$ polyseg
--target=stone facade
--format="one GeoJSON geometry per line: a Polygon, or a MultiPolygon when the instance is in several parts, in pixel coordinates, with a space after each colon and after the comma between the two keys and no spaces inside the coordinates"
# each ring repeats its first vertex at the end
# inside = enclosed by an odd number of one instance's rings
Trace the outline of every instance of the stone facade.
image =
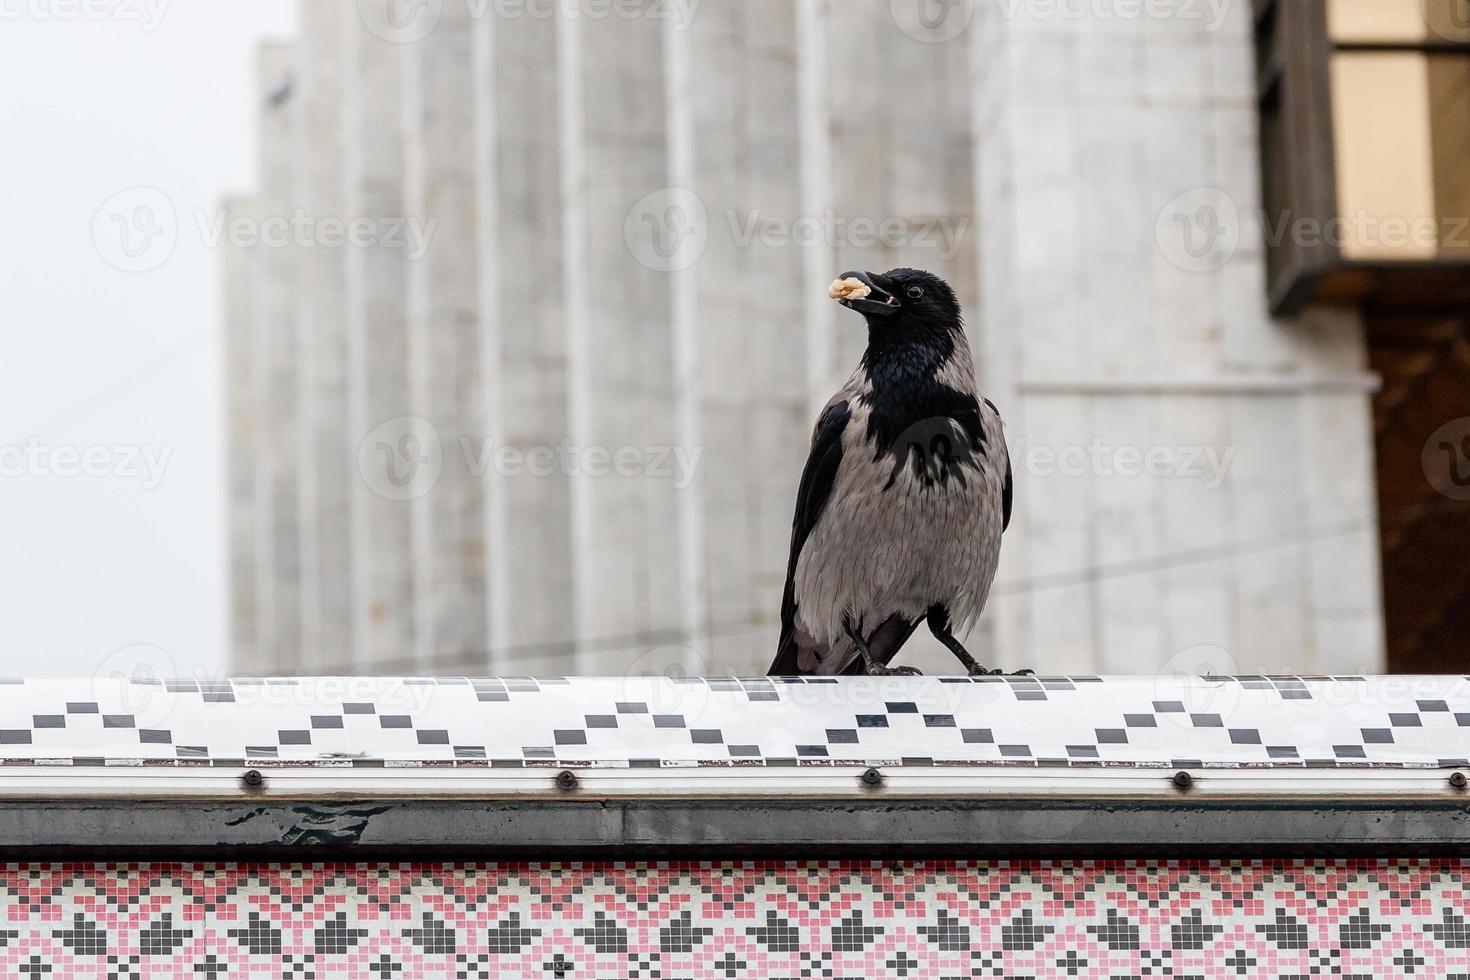
{"type": "Polygon", "coordinates": [[[1071,475],[1051,470],[1041,452],[1018,475],[1018,509],[992,611],[1000,647],[1055,669],[1134,673],[1180,658],[1226,671],[1335,673],[1381,668],[1383,657],[1368,376],[1361,324],[1352,309],[1318,309],[1297,323],[1272,321],[1266,307],[1249,6],[1225,5],[1219,20],[1171,18],[1104,24],[1054,17],[1004,17],[992,6],[981,7],[972,78],[982,303],[978,311],[980,368],[1020,443],[1051,454],[1103,442],[1111,463],[1071,475]],[[1119,476],[1122,447],[1161,448],[1180,469],[1196,450],[1216,451],[1215,478],[1119,476]],[[1213,252],[1204,253],[1212,215],[1221,221],[1213,252]]]}
{"type": "MultiPolygon", "coordinates": [[[[1195,669],[1341,673],[1382,668],[1370,401],[1362,328],[1354,310],[1322,308],[1285,323],[1266,313],[1249,4],[1143,5],[1140,17],[1109,16],[1110,5],[884,0],[757,0],[611,5],[604,17],[443,0],[404,20],[374,20],[365,6],[304,16],[301,44],[269,49],[262,98],[262,188],[241,206],[266,214],[294,205],[374,232],[339,248],[228,255],[237,672],[746,672],[763,670],[773,649],[792,504],[813,417],[862,352],[862,325],[825,299],[825,283],[843,269],[921,265],[947,276],[965,302],[982,382],[1007,418],[1017,473],[1017,508],[990,609],[973,639],[984,662],[1076,673],[1195,669]]],[[[907,659],[933,670],[952,661],[917,636],[907,659]]]]}

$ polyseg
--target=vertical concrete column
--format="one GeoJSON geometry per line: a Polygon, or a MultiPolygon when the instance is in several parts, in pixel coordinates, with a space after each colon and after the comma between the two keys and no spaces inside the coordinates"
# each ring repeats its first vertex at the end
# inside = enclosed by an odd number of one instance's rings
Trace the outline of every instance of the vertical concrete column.
{"type": "Polygon", "coordinates": [[[485,480],[479,468],[488,461],[487,379],[484,370],[479,273],[485,263],[480,251],[476,100],[490,95],[477,91],[474,56],[475,23],[467,4],[449,3],[428,35],[404,44],[405,206],[417,229],[407,262],[409,345],[414,413],[432,425],[442,450],[443,468],[437,483],[414,502],[416,563],[425,574],[416,598],[419,661],[426,667],[462,662],[485,668],[489,643],[485,480]]]}
{"type": "Polygon", "coordinates": [[[412,503],[431,483],[443,456],[430,431],[413,420],[410,398],[407,303],[408,255],[405,239],[387,234],[404,221],[403,46],[375,32],[358,16],[345,16],[343,21],[347,215],[365,233],[347,249],[346,273],[349,368],[350,439],[355,448],[358,473],[352,487],[352,554],[357,573],[354,579],[354,671],[408,670],[416,658],[415,577],[410,517],[412,503]]]}
{"type": "MultiPolygon", "coordinates": [[[[255,490],[260,421],[255,372],[258,341],[256,306],[257,280],[255,268],[258,252],[225,238],[222,273],[225,329],[225,373],[226,465],[229,500],[228,523],[230,558],[230,643],[229,668],[239,674],[258,671],[260,660],[261,612],[257,598],[259,557],[255,532],[255,490]]],[[[224,202],[225,227],[252,222],[257,209],[252,198],[238,197],[224,202]]]]}
{"type": "Polygon", "coordinates": [[[260,378],[258,387],[262,442],[258,456],[257,519],[264,540],[257,572],[262,577],[263,614],[271,627],[262,633],[260,670],[286,673],[299,671],[301,663],[301,539],[299,493],[300,443],[298,425],[299,388],[298,277],[297,255],[290,230],[295,191],[293,159],[299,102],[296,94],[298,53],[293,43],[267,42],[261,46],[258,58],[258,86],[260,166],[259,259],[261,273],[258,288],[260,378]]]}
{"type": "Polygon", "coordinates": [[[554,17],[500,16],[493,5],[474,25],[476,186],[480,215],[477,272],[481,318],[480,360],[490,443],[485,465],[491,657],[482,668],[497,673],[554,673],[575,671],[576,613],[570,478],[558,455],[570,442],[563,208],[560,145],[558,23],[554,17]]]}
{"type": "MultiPolygon", "coordinates": [[[[800,114],[795,137],[800,150],[801,195],[790,251],[801,256],[808,395],[795,473],[799,471],[816,411],[858,364],[867,339],[861,318],[840,309],[827,298],[825,288],[835,274],[853,267],[878,271],[898,266],[922,267],[947,278],[972,316],[978,305],[975,249],[968,39],[964,33],[973,11],[964,4],[933,5],[942,15],[937,28],[920,19],[923,3],[835,3],[830,0],[796,0],[795,37],[800,114]]],[[[911,662],[948,667],[952,658],[927,636],[916,636],[904,656],[911,662]]],[[[767,186],[763,194],[780,196],[776,186],[767,186]]],[[[980,636],[977,655],[988,643],[980,636]]]]}
{"type": "Polygon", "coordinates": [[[1376,579],[1361,543],[1372,535],[1370,444],[1355,324],[1324,313],[1334,329],[1273,321],[1265,306],[1249,7],[1160,4],[1129,19],[1053,7],[976,4],[970,35],[980,229],[982,367],[1018,443],[1017,506],[992,609],[1008,663],[1044,663],[1048,670],[1134,672],[1174,668],[1255,671],[1327,670],[1324,649],[1343,651],[1356,667],[1372,666],[1382,654],[1376,631],[1376,579]],[[1365,522],[1363,536],[1342,546],[1328,563],[1312,514],[1332,523],[1352,511],[1365,522]],[[1324,445],[1331,445],[1333,487],[1325,495],[1305,470],[1324,445]]]}
{"type": "MultiPolygon", "coordinates": [[[[686,475],[675,489],[674,514],[679,556],[678,606],[684,649],[669,648],[670,656],[689,672],[718,673],[711,662],[706,562],[709,540],[706,471],[701,467],[686,475]]],[[[684,196],[696,203],[696,222],[701,211],[708,226],[708,199],[701,194],[698,152],[703,136],[696,117],[696,63],[708,52],[694,41],[696,22],[667,19],[664,24],[664,77],[667,175],[672,194],[684,196]]],[[[673,428],[674,446],[707,448],[705,421],[701,406],[704,379],[701,365],[704,332],[708,325],[701,317],[698,267],[708,254],[689,255],[669,267],[673,428]]],[[[649,664],[651,670],[663,670],[659,664],[649,664]]]]}
{"type": "Polygon", "coordinates": [[[675,299],[681,445],[699,450],[698,464],[678,496],[686,527],[687,599],[698,615],[692,644],[701,662],[692,666],[719,674],[763,670],[774,648],[796,486],[806,452],[814,409],[808,396],[804,332],[804,248],[784,233],[804,216],[799,172],[804,121],[792,92],[798,90],[797,5],[793,0],[759,0],[751,3],[701,6],[687,23],[669,23],[668,40],[671,184],[691,191],[709,229],[702,252],[670,273],[675,299]]]}
{"type": "MultiPolygon", "coordinates": [[[[1303,671],[1340,674],[1382,671],[1386,665],[1373,418],[1369,387],[1352,388],[1330,383],[1302,398],[1299,406],[1301,502],[1310,547],[1306,555],[1304,614],[1312,641],[1306,656],[1295,659],[1303,671]]],[[[1321,380],[1362,378],[1368,364],[1367,339],[1361,315],[1357,309],[1324,306],[1306,312],[1297,325],[1304,373],[1321,380]]]]}
{"type": "MultiPolygon", "coordinates": [[[[1220,286],[1219,269],[1235,261],[1253,265],[1262,262],[1259,248],[1242,251],[1222,265],[1214,261],[1198,263],[1167,220],[1161,233],[1158,220],[1178,195],[1211,194],[1224,177],[1215,137],[1217,79],[1211,70],[1211,58],[1229,49],[1248,57],[1249,43],[1232,46],[1220,27],[1186,14],[1182,3],[1161,16],[1144,18],[1127,34],[1142,42],[1144,100],[1149,109],[1141,129],[1149,190],[1137,217],[1124,222],[1144,241],[1153,227],[1148,316],[1136,316],[1140,332],[1123,340],[1127,346],[1152,352],[1172,377],[1228,377],[1215,297],[1220,286]]],[[[1232,558],[1245,534],[1231,521],[1236,485],[1178,474],[1157,482],[1163,519],[1160,537],[1164,556],[1156,583],[1161,589],[1166,656],[1192,658],[1191,651],[1214,648],[1224,651],[1226,668],[1255,654],[1241,647],[1234,607],[1237,573],[1232,558]]],[[[1178,457],[1198,447],[1223,454],[1236,442],[1227,418],[1231,395],[1224,393],[1168,393],[1157,398],[1159,444],[1178,457]]],[[[1109,573],[1093,591],[1095,616],[1104,624],[1114,611],[1108,599],[1135,585],[1109,573]]],[[[1242,214],[1253,213],[1259,199],[1227,194],[1242,214]]],[[[1117,275],[1121,266],[1097,268],[1088,285],[1097,291],[1104,276],[1117,275]]],[[[1098,485],[1127,482],[1116,474],[1098,472],[1094,477],[1098,485]]],[[[1100,651],[1109,666],[1129,655],[1121,650],[1100,651]]],[[[1253,304],[1264,317],[1264,295],[1256,293],[1253,304]]],[[[1086,237],[1090,247],[1100,236],[1101,227],[1086,237]]],[[[1113,359],[1128,371],[1124,355],[1113,359]]],[[[1117,438],[1098,427],[1098,437],[1117,438]]],[[[1107,416],[1095,412],[1094,426],[1107,416]]],[[[1142,367],[1135,353],[1133,372],[1142,367]]],[[[1095,551],[1091,562],[1103,564],[1095,551]]],[[[1237,15],[1249,22],[1248,10],[1237,15]]]]}
{"type": "MultiPolygon", "coordinates": [[[[835,142],[829,57],[828,33],[832,28],[832,0],[796,0],[797,102],[800,116],[799,145],[800,210],[803,215],[819,215],[831,210],[835,142]]],[[[819,239],[802,248],[801,277],[806,386],[810,405],[819,406],[831,395],[834,380],[841,377],[834,350],[835,306],[825,294],[836,258],[834,245],[819,239]]]]}
{"type": "Polygon", "coordinates": [[[349,670],[352,663],[354,563],[352,559],[351,496],[357,482],[356,443],[349,431],[346,269],[348,245],[344,234],[348,217],[345,180],[344,21],[353,15],[350,8],[339,4],[304,4],[301,9],[299,70],[297,76],[300,126],[296,141],[296,202],[309,238],[300,253],[300,350],[301,510],[303,557],[303,671],[317,673],[349,670]]]}
{"type": "Polygon", "coordinates": [[[577,471],[571,478],[576,583],[575,604],[581,665],[616,672],[654,647],[682,638],[681,571],[674,478],[648,472],[653,455],[674,448],[676,432],[670,317],[671,293],[664,263],[690,243],[687,205],[669,187],[665,101],[663,4],[649,2],[632,14],[624,4],[615,15],[594,19],[574,12],[558,16],[562,196],[564,209],[563,292],[567,308],[567,345],[572,464],[577,471]]]}
{"type": "Polygon", "coordinates": [[[1078,154],[1067,105],[1077,92],[1073,38],[1003,13],[997,5],[975,5],[975,20],[965,32],[972,46],[978,211],[983,215],[979,247],[983,288],[978,327],[982,384],[1005,412],[1016,468],[1017,511],[1006,540],[990,610],[1002,658],[1015,666],[1045,648],[1048,670],[1087,670],[1093,668],[1090,595],[1085,587],[1061,584],[1057,577],[1084,569],[1091,492],[1086,477],[1033,481],[1026,465],[1030,446],[1050,447],[1088,429],[1086,402],[1080,397],[1055,398],[1033,419],[1024,393],[1023,368],[1041,351],[1060,358],[1054,369],[1064,375],[1086,362],[1075,336],[1055,337],[1081,301],[1074,291],[1042,280],[1050,263],[1064,283],[1086,264],[1077,238],[1080,185],[1073,171],[1078,154]],[[1048,618],[1031,614],[1033,604],[1048,599],[1073,606],[1048,618]],[[1026,69],[1044,59],[1060,75],[1055,79],[1027,77],[1026,69]],[[1055,585],[1040,598],[1033,577],[1055,585]]]}

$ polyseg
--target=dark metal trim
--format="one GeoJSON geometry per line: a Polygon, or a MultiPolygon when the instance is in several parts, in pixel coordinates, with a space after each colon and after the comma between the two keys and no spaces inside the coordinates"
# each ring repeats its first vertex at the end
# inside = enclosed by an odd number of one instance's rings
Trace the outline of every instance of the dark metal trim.
{"type": "Polygon", "coordinates": [[[1368,41],[1336,42],[1332,47],[1337,53],[1411,53],[1434,54],[1455,54],[1462,55],[1470,53],[1470,42],[1434,39],[1417,42],[1372,42],[1368,41]]]}
{"type": "Polygon", "coordinates": [[[1392,801],[1338,804],[1315,801],[1133,801],[1077,803],[873,799],[852,801],[715,801],[492,802],[467,800],[316,802],[111,802],[47,801],[0,804],[0,857],[7,859],[201,859],[294,860],[470,857],[636,859],[664,857],[1170,857],[1461,854],[1470,843],[1470,803],[1392,801]]]}
{"type": "MultiPolygon", "coordinates": [[[[1261,140],[1260,162],[1265,220],[1271,227],[1285,214],[1293,220],[1313,220],[1322,228],[1338,213],[1329,62],[1332,49],[1328,37],[1324,0],[1298,0],[1288,3],[1258,1],[1256,29],[1257,82],[1261,140]]],[[[1272,314],[1296,314],[1314,296],[1317,279],[1342,263],[1341,251],[1325,240],[1313,246],[1300,246],[1291,240],[1267,245],[1267,298],[1272,314]]]]}

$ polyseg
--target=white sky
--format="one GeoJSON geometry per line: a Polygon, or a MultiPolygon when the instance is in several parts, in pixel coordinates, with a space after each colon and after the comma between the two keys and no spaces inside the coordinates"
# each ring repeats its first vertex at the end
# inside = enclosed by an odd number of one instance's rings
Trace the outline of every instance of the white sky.
{"type": "Polygon", "coordinates": [[[0,338],[0,675],[85,675],[143,645],[158,647],[159,668],[185,675],[222,670],[227,648],[224,468],[217,254],[196,230],[195,214],[212,211],[225,194],[254,187],[253,57],[259,39],[292,33],[292,0],[0,0],[0,338]],[[94,217],[113,194],[138,186],[157,188],[172,202],[178,216],[178,247],[158,269],[130,274],[110,266],[94,241],[94,217]],[[107,476],[55,475],[68,461],[40,460],[26,448],[32,436],[43,449],[100,447],[90,461],[107,476]],[[171,453],[156,489],[126,469],[130,446],[171,453]]]}

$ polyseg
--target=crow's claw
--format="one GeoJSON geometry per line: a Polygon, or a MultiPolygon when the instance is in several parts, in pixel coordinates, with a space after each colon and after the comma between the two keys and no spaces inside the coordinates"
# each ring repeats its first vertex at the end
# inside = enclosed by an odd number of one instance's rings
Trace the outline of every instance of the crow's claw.
{"type": "Polygon", "coordinates": [[[873,666],[866,671],[871,676],[922,676],[922,672],[917,668],[909,666],[887,667],[873,666]]]}

